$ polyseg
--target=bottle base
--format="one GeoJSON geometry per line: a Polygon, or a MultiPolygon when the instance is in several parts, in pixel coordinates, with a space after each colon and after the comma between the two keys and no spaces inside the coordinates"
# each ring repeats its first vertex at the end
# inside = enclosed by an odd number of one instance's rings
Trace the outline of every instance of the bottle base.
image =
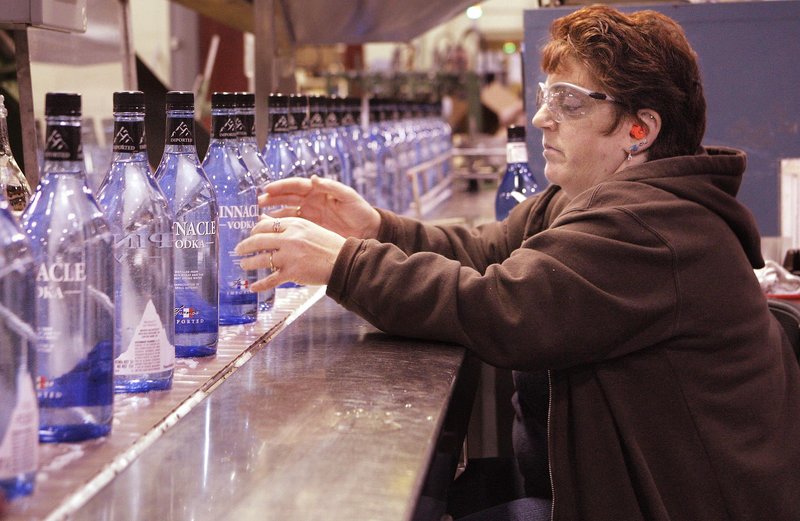
{"type": "Polygon", "coordinates": [[[170,371],[169,377],[165,378],[127,377],[115,377],[114,384],[114,391],[116,394],[131,393],[142,393],[152,391],[169,390],[172,386],[172,371],[170,371]]]}
{"type": "Polygon", "coordinates": [[[94,424],[89,423],[85,424],[57,425],[40,425],[39,432],[39,442],[46,443],[75,442],[102,437],[110,433],[111,429],[111,424],[94,424]]]}
{"type": "Polygon", "coordinates": [[[219,320],[219,324],[224,326],[227,325],[240,325],[254,322],[258,319],[255,314],[251,315],[244,315],[224,316],[220,315],[219,320]]]}
{"type": "Polygon", "coordinates": [[[35,472],[22,474],[12,478],[0,480],[0,491],[2,491],[6,500],[10,501],[16,498],[29,495],[34,491],[35,477],[35,472]]]}
{"type": "Polygon", "coordinates": [[[182,346],[176,345],[176,357],[181,358],[203,357],[212,356],[217,353],[217,345],[209,346],[182,346]]]}

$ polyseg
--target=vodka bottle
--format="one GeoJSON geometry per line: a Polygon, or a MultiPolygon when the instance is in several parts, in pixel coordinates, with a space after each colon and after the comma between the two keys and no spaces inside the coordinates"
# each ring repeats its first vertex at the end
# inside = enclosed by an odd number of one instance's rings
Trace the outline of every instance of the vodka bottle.
{"type": "Polygon", "coordinates": [[[113,281],[114,266],[112,230],[86,184],[80,140],[81,99],[78,94],[48,93],[46,97],[46,140],[42,178],[22,218],[22,226],[30,239],[36,267],[36,319],[38,339],[36,383],[38,395],[40,426],[39,431],[40,441],[50,442],[75,441],[102,436],[110,432],[113,406],[113,348],[114,326],[113,281]]]}
{"type": "Polygon", "coordinates": [[[345,166],[346,174],[345,180],[348,185],[357,190],[359,185],[363,181],[364,157],[363,151],[358,141],[357,122],[352,108],[352,104],[350,98],[334,98],[334,109],[337,114],[337,118],[339,122],[339,126],[336,130],[341,148],[345,166]]]}
{"type": "Polygon", "coordinates": [[[313,143],[310,138],[310,124],[309,101],[308,96],[300,95],[294,95],[289,98],[289,106],[292,118],[296,124],[291,133],[289,139],[301,164],[304,177],[310,177],[315,174],[323,178],[324,174],[321,162],[314,149],[313,143]]]}
{"type": "Polygon", "coordinates": [[[172,218],[164,195],[156,183],[148,162],[146,147],[144,93],[138,92],[115,92],[113,96],[114,134],[112,164],[98,191],[98,201],[110,223],[114,235],[115,319],[114,345],[115,349],[114,374],[115,391],[119,393],[171,389],[175,358],[174,337],[175,328],[174,307],[172,218]]]}
{"type": "Polygon", "coordinates": [[[19,228],[4,197],[0,193],[0,397],[0,492],[8,499],[30,494],[33,490],[38,456],[38,409],[34,381],[36,356],[35,306],[34,302],[35,292],[34,280],[35,267],[28,240],[19,228]]]}
{"type": "Polygon", "coordinates": [[[9,140],[7,117],[8,113],[4,103],[4,96],[0,94],[0,188],[15,216],[19,216],[29,202],[31,195],[31,189],[20,168],[13,157],[9,140]]]}
{"type": "Polygon", "coordinates": [[[524,127],[510,126],[507,130],[507,167],[498,189],[495,201],[496,220],[504,220],[513,208],[528,197],[539,191],[538,185],[529,167],[524,127]]]}
{"type": "MultiPolygon", "coordinates": [[[[256,139],[255,118],[255,97],[253,93],[237,93],[238,116],[242,126],[239,141],[239,154],[255,184],[259,195],[264,193],[265,188],[273,179],[270,174],[270,170],[259,150],[256,139]]],[[[266,291],[258,292],[258,303],[259,311],[267,311],[273,308],[275,300],[275,292],[274,288],[266,291]]],[[[258,279],[264,278],[272,273],[268,268],[258,270],[258,279]]]]}
{"type": "Polygon", "coordinates": [[[309,96],[309,138],[312,144],[314,152],[321,166],[322,172],[322,177],[340,181],[342,176],[342,167],[341,160],[338,155],[331,148],[329,140],[325,132],[325,123],[326,115],[325,102],[322,96],[317,95],[313,96],[309,96]]]}
{"type": "Polygon", "coordinates": [[[236,98],[233,93],[215,92],[212,96],[212,136],[203,166],[215,190],[219,207],[220,277],[219,289],[220,325],[226,325],[250,323],[256,321],[258,308],[257,295],[249,290],[249,286],[258,278],[256,270],[243,270],[240,265],[241,257],[234,252],[238,243],[249,236],[258,219],[257,189],[244,164],[238,156],[237,145],[238,134],[236,130],[236,98]]]}
{"type": "Polygon", "coordinates": [[[273,93],[268,96],[268,117],[269,131],[263,154],[271,180],[277,180],[292,177],[303,176],[302,166],[289,139],[289,134],[296,126],[293,116],[289,110],[289,97],[282,94],[273,93]]]}
{"type": "Polygon", "coordinates": [[[340,165],[341,172],[339,181],[349,186],[352,186],[352,170],[353,158],[346,144],[343,140],[340,131],[342,124],[341,120],[344,114],[343,108],[343,100],[337,96],[330,96],[325,99],[325,108],[326,110],[324,134],[327,138],[332,154],[336,156],[337,160],[340,165]]]}
{"type": "Polygon", "coordinates": [[[175,331],[175,349],[177,358],[214,355],[217,350],[219,326],[219,297],[218,274],[219,259],[218,224],[218,206],[213,188],[198,160],[194,138],[194,96],[192,92],[172,91],[166,94],[166,126],[164,151],[155,176],[166,199],[173,217],[175,305],[174,309],[175,331]]]}

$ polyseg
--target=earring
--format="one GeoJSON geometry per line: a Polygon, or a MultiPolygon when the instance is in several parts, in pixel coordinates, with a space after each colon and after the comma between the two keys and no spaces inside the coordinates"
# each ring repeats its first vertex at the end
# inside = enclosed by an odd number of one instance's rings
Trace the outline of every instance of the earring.
{"type": "Polygon", "coordinates": [[[626,160],[629,161],[632,159],[633,154],[638,152],[643,145],[647,144],[647,140],[645,138],[644,140],[637,144],[632,145],[629,149],[629,151],[627,155],[626,160]]]}

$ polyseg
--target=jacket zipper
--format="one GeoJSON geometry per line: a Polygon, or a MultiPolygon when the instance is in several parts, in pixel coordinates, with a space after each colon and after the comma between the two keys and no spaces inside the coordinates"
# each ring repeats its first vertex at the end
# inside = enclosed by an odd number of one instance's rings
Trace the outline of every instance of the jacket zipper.
{"type": "Polygon", "coordinates": [[[552,386],[552,374],[551,370],[547,370],[548,380],[548,399],[547,422],[546,428],[548,452],[548,471],[550,480],[551,496],[551,511],[550,520],[553,521],[556,498],[554,482],[553,478],[552,461],[553,454],[551,440],[551,422],[552,400],[553,393],[552,386]]]}

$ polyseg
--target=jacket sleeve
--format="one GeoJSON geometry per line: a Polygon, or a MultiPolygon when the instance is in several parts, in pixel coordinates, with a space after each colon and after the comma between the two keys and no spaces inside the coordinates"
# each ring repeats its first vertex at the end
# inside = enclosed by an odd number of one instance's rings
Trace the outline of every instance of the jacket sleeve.
{"type": "Polygon", "coordinates": [[[525,236],[537,233],[546,228],[564,205],[558,187],[552,186],[542,194],[532,197],[515,207],[507,219],[501,222],[495,221],[472,228],[462,225],[431,225],[384,210],[378,209],[381,216],[381,227],[376,241],[393,244],[408,255],[420,252],[433,252],[450,259],[457,260],[464,266],[471,267],[482,273],[491,264],[501,262],[523,243],[525,236]]]}
{"type": "Polygon", "coordinates": [[[553,227],[528,238],[504,260],[487,265],[483,271],[438,253],[425,251],[409,254],[396,245],[370,240],[348,239],[335,264],[327,294],[387,333],[462,344],[494,366],[525,370],[564,367],[621,355],[661,341],[671,333],[676,321],[677,295],[674,254],[661,237],[625,212],[606,209],[598,211],[573,211],[559,217],[553,227]]]}

